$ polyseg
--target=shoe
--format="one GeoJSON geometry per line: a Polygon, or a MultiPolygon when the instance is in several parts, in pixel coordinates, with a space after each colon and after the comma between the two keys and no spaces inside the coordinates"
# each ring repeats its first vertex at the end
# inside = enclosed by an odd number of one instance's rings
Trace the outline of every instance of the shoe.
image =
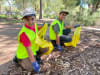
{"type": "Polygon", "coordinates": [[[13,63],[14,61],[17,65],[18,64],[18,60],[16,56],[13,58],[13,63]]]}

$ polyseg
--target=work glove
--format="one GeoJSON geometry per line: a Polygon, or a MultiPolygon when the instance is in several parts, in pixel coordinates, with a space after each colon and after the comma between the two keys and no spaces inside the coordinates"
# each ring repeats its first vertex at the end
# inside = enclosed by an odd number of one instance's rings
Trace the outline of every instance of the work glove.
{"type": "Polygon", "coordinates": [[[80,27],[80,24],[76,25],[74,25],[74,28],[80,27]]]}
{"type": "Polygon", "coordinates": [[[58,51],[62,51],[62,49],[61,45],[58,45],[57,49],[58,47],[58,51]]]}
{"type": "Polygon", "coordinates": [[[40,67],[37,61],[36,61],[32,63],[32,67],[34,68],[35,72],[39,73],[41,72],[39,72],[40,68],[40,67]]]}

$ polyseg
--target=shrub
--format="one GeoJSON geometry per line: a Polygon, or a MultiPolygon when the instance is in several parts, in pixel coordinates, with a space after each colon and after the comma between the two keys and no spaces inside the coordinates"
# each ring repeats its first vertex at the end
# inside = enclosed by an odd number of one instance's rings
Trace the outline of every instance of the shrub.
{"type": "Polygon", "coordinates": [[[92,12],[86,9],[81,9],[83,10],[79,10],[78,12],[75,12],[75,10],[70,13],[67,17],[66,20],[68,24],[74,24],[72,25],[79,24],[86,26],[95,25],[95,21],[99,18],[98,17],[100,14],[99,12],[95,12],[92,14],[89,13],[92,12]],[[74,11],[74,15],[73,13],[74,11]]]}
{"type": "Polygon", "coordinates": [[[13,15],[14,20],[15,19],[18,19],[18,15],[13,15]]]}
{"type": "Polygon", "coordinates": [[[5,15],[0,15],[0,18],[7,18],[7,16],[5,15]]]}

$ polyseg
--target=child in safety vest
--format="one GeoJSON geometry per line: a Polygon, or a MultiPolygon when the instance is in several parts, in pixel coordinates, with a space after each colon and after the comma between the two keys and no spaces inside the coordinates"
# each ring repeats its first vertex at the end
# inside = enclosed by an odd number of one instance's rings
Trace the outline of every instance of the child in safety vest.
{"type": "Polygon", "coordinates": [[[35,44],[35,39],[36,35],[38,32],[37,24],[35,22],[36,18],[36,14],[34,10],[30,8],[26,8],[23,12],[23,19],[25,24],[23,25],[18,35],[18,47],[16,53],[16,58],[15,56],[14,61],[21,65],[24,69],[30,72],[34,70],[35,72],[39,73],[40,68],[39,63],[41,63],[41,59],[40,56],[44,53],[48,51],[48,50],[47,48],[43,50],[45,52],[42,52],[42,48],[41,50],[38,45],[35,44]]]}

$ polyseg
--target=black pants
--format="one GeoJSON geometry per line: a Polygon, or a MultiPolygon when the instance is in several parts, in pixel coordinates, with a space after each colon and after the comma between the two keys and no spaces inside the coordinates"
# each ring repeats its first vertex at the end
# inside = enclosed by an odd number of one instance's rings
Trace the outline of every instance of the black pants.
{"type": "MultiPolygon", "coordinates": [[[[63,31],[63,35],[60,36],[60,43],[63,47],[64,45],[64,43],[67,42],[71,42],[72,40],[73,39],[69,36],[68,35],[71,31],[71,29],[64,29],[63,31]]],[[[51,41],[54,46],[58,46],[56,44],[56,40],[51,40],[51,41]]]]}

